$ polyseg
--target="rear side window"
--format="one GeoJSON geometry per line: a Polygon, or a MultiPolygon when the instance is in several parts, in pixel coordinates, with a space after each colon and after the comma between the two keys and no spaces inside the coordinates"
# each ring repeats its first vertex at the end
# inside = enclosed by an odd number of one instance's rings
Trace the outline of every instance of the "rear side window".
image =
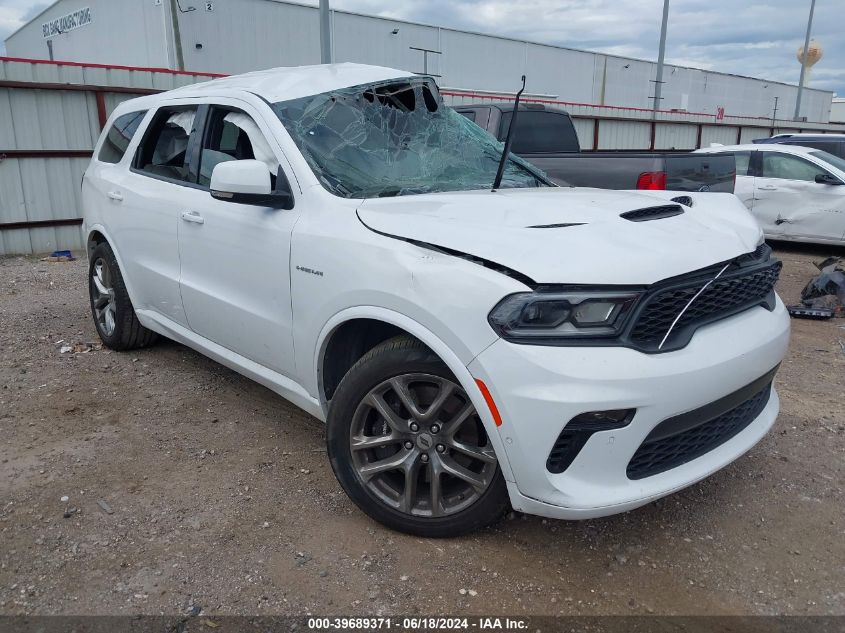
{"type": "MultiPolygon", "coordinates": [[[[516,128],[513,135],[511,151],[516,154],[553,153],[562,152],[578,152],[580,148],[574,127],[569,117],[565,114],[548,111],[533,111],[520,109],[516,128]]],[[[512,112],[503,112],[499,140],[505,140],[512,117],[512,112]]]]}
{"type": "Polygon", "coordinates": [[[114,164],[119,163],[123,157],[127,148],[145,115],[147,110],[124,114],[117,118],[109,129],[98,154],[97,159],[102,162],[114,164]]]}
{"type": "Polygon", "coordinates": [[[135,165],[136,169],[154,176],[180,181],[196,183],[197,179],[196,174],[190,172],[191,162],[188,155],[189,141],[193,132],[197,111],[197,106],[163,108],[158,111],[150,124],[137,153],[135,165]]]}

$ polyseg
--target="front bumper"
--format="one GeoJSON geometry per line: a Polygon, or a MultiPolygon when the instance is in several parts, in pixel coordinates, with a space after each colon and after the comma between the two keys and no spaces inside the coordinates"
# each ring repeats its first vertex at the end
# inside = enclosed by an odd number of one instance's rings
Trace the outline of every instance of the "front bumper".
{"type": "Polygon", "coordinates": [[[758,307],[699,329],[687,347],[670,353],[651,355],[625,348],[551,347],[516,345],[500,339],[471,362],[468,370],[487,384],[504,420],[499,431],[513,475],[508,484],[512,505],[518,510],[550,517],[570,519],[594,518],[628,510],[697,482],[744,454],[766,434],[776,419],[780,403],[774,390],[764,409],[742,431],[707,453],[664,472],[637,480],[627,478],[626,467],[645,438],[662,421],[714,402],[757,380],[782,362],[789,340],[789,316],[779,298],[773,311],[758,307]],[[553,474],[545,468],[548,455],[565,424],[575,416],[589,411],[637,409],[633,420],[625,428],[595,432],[563,473],[553,474]]]}

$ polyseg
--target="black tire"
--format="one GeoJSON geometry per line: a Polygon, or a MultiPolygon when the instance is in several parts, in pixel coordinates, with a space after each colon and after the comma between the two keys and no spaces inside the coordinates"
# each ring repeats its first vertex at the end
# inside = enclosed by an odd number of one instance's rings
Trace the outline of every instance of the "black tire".
{"type": "Polygon", "coordinates": [[[91,312],[98,334],[105,345],[113,350],[120,351],[142,348],[150,345],[156,341],[158,337],[156,333],[142,326],[138,320],[129,296],[120,270],[112,249],[108,243],[100,242],[89,256],[88,282],[91,312]],[[107,325],[101,322],[95,302],[105,296],[98,289],[95,282],[96,268],[101,265],[105,267],[104,271],[108,276],[109,287],[113,293],[113,330],[109,333],[107,325]]]}
{"type": "MultiPolygon", "coordinates": [[[[378,497],[359,476],[354,460],[350,442],[356,411],[371,391],[392,378],[410,375],[432,375],[457,384],[456,379],[443,362],[427,347],[411,336],[399,336],[379,344],[359,360],[344,377],[333,396],[327,421],[327,448],[333,470],[342,487],[356,505],[373,519],[395,530],[424,537],[453,537],[485,527],[498,520],[509,506],[506,485],[499,466],[495,459],[487,471],[487,486],[467,508],[459,507],[452,513],[441,516],[417,516],[393,507],[378,497]]],[[[432,468],[422,474],[422,480],[430,479],[436,457],[425,457],[425,467],[432,468]]],[[[492,456],[492,447],[481,429],[487,449],[492,456]]],[[[480,421],[473,414],[472,425],[482,427],[480,421]]],[[[461,389],[460,394],[468,403],[465,392],[461,389]]],[[[398,447],[397,456],[402,452],[402,447],[398,447]]]]}

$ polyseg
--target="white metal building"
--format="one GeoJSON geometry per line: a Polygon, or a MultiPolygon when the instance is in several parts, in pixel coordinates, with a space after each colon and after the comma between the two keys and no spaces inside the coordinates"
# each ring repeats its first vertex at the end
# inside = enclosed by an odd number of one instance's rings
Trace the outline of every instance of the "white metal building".
{"type": "MultiPolygon", "coordinates": [[[[242,72],[270,67],[320,63],[318,8],[313,6],[278,0],[58,0],[5,41],[9,56],[226,73],[242,72]]],[[[523,73],[527,75],[527,92],[576,103],[640,108],[651,108],[656,63],[341,11],[332,11],[333,60],[377,64],[437,75],[441,86],[477,91],[514,92],[523,73]],[[430,49],[425,67],[424,53],[417,49],[430,49]]],[[[778,96],[780,119],[795,104],[796,86],[686,67],[666,66],[662,108],[716,116],[721,107],[727,116],[771,117],[778,96]]],[[[813,122],[827,122],[830,116],[832,92],[807,89],[802,99],[802,116],[813,122]]]]}
{"type": "Polygon", "coordinates": [[[834,98],[832,104],[830,121],[835,122],[841,123],[845,123],[845,98],[834,98]]]}

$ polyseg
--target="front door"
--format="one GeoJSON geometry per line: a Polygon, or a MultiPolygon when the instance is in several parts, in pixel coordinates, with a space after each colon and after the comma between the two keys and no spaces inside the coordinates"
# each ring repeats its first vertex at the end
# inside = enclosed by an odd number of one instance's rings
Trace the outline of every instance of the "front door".
{"type": "Polygon", "coordinates": [[[270,369],[292,377],[294,370],[289,264],[291,232],[298,216],[298,210],[281,210],[222,201],[211,197],[208,188],[214,166],[223,161],[246,159],[262,159],[275,179],[281,153],[270,145],[272,137],[258,114],[244,107],[213,105],[207,111],[199,156],[198,188],[179,214],[178,229],[181,270],[180,284],[182,299],[190,328],[197,334],[270,369]]]}
{"type": "Polygon", "coordinates": [[[765,233],[774,237],[782,236],[786,239],[794,238],[810,240],[842,240],[845,233],[845,186],[825,184],[815,182],[816,175],[829,173],[823,168],[801,157],[774,151],[762,151],[761,173],[755,180],[753,213],[763,227],[765,233]]]}

